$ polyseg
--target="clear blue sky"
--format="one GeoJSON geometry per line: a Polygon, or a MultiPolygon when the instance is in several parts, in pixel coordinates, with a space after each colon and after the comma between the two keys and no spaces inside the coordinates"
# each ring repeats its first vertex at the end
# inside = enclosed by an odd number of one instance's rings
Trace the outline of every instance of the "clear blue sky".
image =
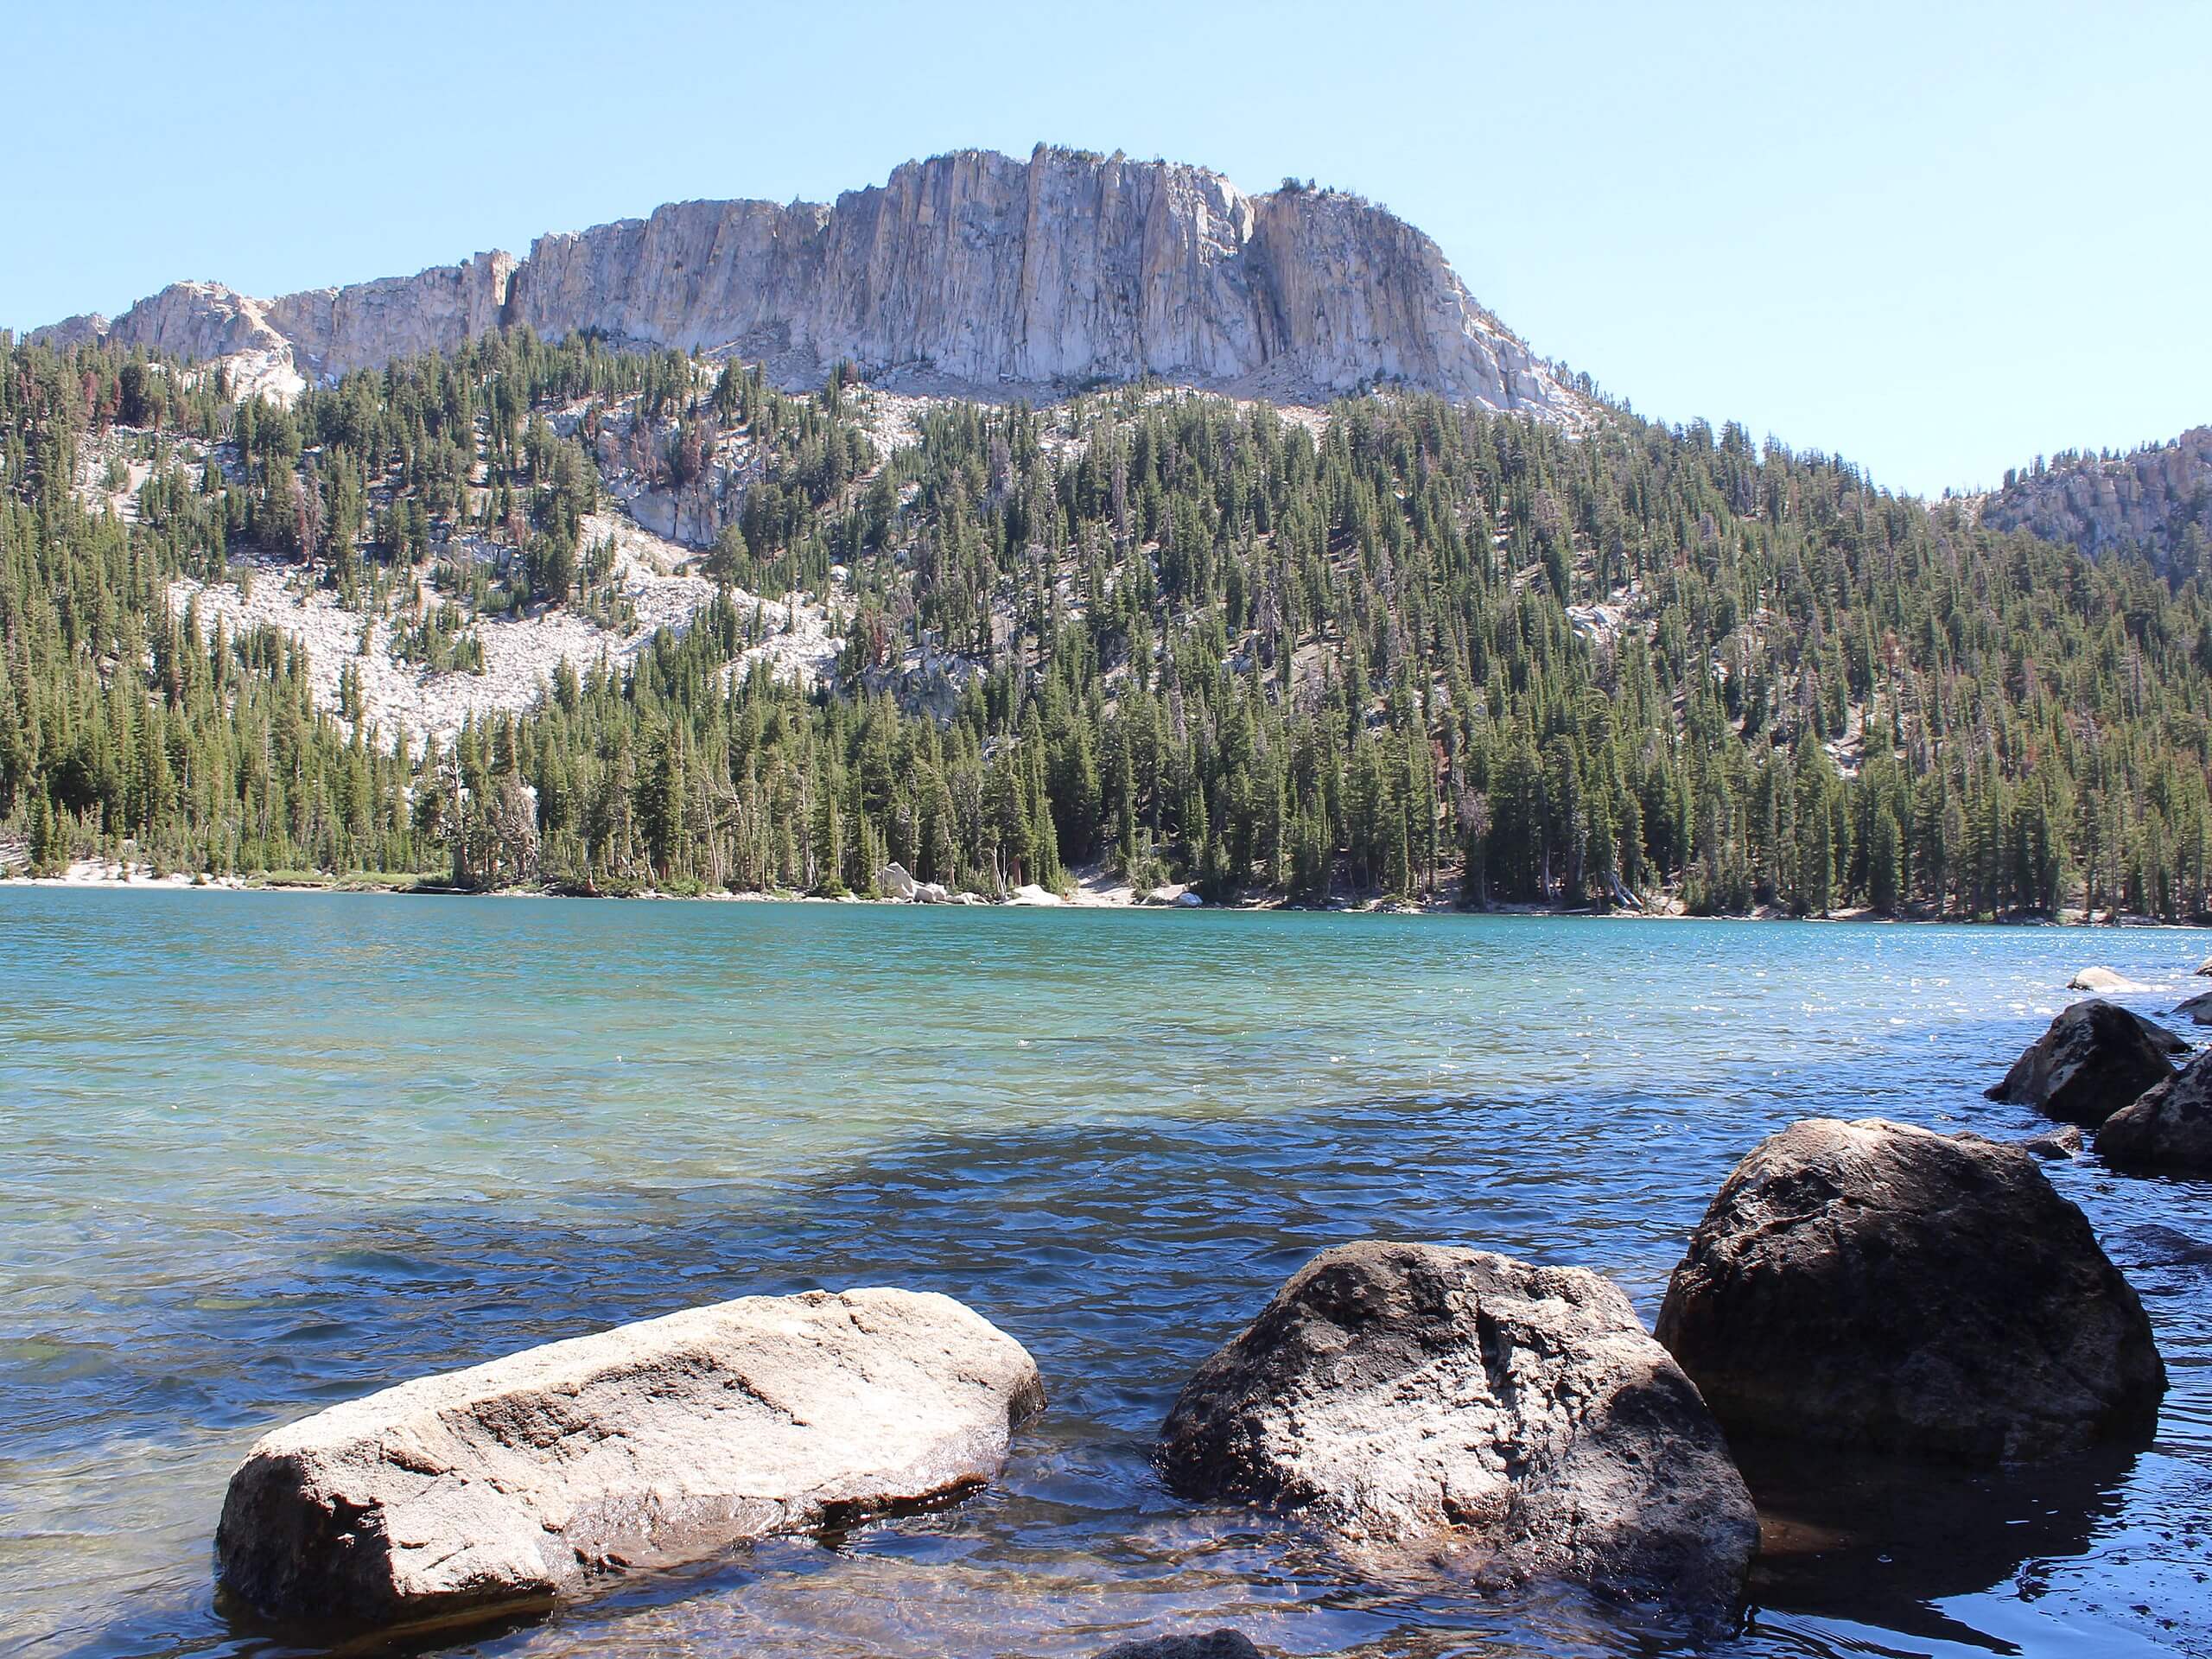
{"type": "Polygon", "coordinates": [[[899,160],[969,145],[1025,154],[1039,139],[1210,164],[1251,191],[1294,175],[1362,191],[1427,230],[1508,326],[1654,416],[1725,420],[1850,457],[1901,490],[1985,484],[2041,450],[2135,444],[2212,420],[2212,227],[2204,120],[2212,90],[2212,4],[1715,4],[912,6],[698,4],[137,4],[16,0],[1,22],[10,149],[0,177],[0,324],[26,327],[88,308],[114,312],[171,279],[209,276],[257,295],[403,272],[693,197],[821,198],[882,179],[899,160]]]}

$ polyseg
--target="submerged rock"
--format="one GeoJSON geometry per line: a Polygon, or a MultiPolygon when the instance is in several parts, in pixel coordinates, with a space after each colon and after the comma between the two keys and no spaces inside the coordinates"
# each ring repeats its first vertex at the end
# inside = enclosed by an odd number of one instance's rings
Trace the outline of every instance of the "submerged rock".
{"type": "Polygon", "coordinates": [[[2139,1224],[2123,1230],[2133,1248],[2131,1254],[2136,1265],[2158,1268],[2212,1268],[2212,1241],[2194,1237],[2174,1228],[2158,1224],[2139,1224]]]}
{"type": "Polygon", "coordinates": [[[1829,1443],[1977,1464],[2055,1458],[2105,1441],[2144,1439],[2152,1431],[2166,1376],[2140,1301],[2099,1246],[2080,1210],[2057,1194],[2030,1154],[2018,1147],[1883,1121],[1798,1122],[1756,1147],[1725,1181],[1670,1280],[1656,1331],[1732,1434],[1829,1443]]]}
{"type": "Polygon", "coordinates": [[[608,1569],[695,1560],[743,1539],[842,1524],[857,1516],[957,1494],[995,1475],[1007,1453],[1010,1427],[1044,1404],[1035,1363],[1020,1344],[951,1298],[892,1288],[741,1299],[530,1350],[471,1369],[419,1379],[320,1413],[264,1437],[232,1478],[217,1536],[218,1572],[228,1589],[267,1616],[363,1625],[447,1619],[548,1605],[608,1569]]]}
{"type": "Polygon", "coordinates": [[[1961,1634],[1934,1608],[1952,1597],[1972,1597],[2018,1580],[2025,1587],[2042,1581],[2050,1563],[2082,1556],[2110,1527],[2139,1458],[2135,1452],[2116,1446],[2051,1462],[1979,1468],[1936,1468],[1920,1458],[1880,1456],[1854,1447],[1783,1445],[1745,1439],[1737,1444],[1739,1463],[1759,1508],[1762,1540],[1747,1592],[1760,1606],[1879,1628],[1923,1641],[1891,1641],[1858,1652],[1967,1652],[1970,1647],[1942,1638],[1961,1634]]]}
{"type": "Polygon", "coordinates": [[[2084,1135],[2079,1125],[2068,1124],[2050,1131],[2024,1139],[2017,1144],[2037,1157],[2050,1160],[2063,1160],[2079,1156],[2084,1149],[2084,1135]]]}
{"type": "Polygon", "coordinates": [[[1988,1099],[2036,1106],[2053,1118],[2093,1127],[2174,1072],[2169,1056],[2187,1050],[2185,1041],[2131,1011],[2100,999],[2069,1005],[2055,1018],[2047,1031],[2024,1051],[1999,1083],[1986,1091],[1988,1099]]]}
{"type": "Polygon", "coordinates": [[[1757,1541],[1756,1515],[1718,1427],[1681,1370],[1647,1332],[1619,1289],[1587,1270],[1532,1267],[1494,1254],[1415,1243],[1363,1242],[1325,1251],[1293,1277],[1248,1328],[1205,1362],[1185,1386],[1163,1427],[1157,1458],[1170,1486],[1189,1497],[1251,1499],[1298,1508],[1363,1548],[1476,1580],[1571,1579],[1710,1611],[1735,1600],[1757,1541]]]}
{"type": "Polygon", "coordinates": [[[2212,1174],[2212,1051],[2208,1051],[2169,1080],[2162,1082],[2107,1119],[2096,1135],[2095,1148],[2101,1157],[2116,1167],[2136,1172],[2192,1175],[2212,1174]]]}
{"type": "Polygon", "coordinates": [[[1201,1634],[1158,1637],[1121,1643],[1103,1651],[1096,1659],[1262,1659],[1260,1652],[1249,1639],[1232,1629],[1224,1628],[1201,1634]]]}

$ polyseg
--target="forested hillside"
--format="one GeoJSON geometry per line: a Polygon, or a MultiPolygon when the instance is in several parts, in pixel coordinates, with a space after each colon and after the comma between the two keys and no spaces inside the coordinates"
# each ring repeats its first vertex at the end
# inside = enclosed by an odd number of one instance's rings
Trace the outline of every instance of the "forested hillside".
{"type": "Polygon", "coordinates": [[[567,890],[868,889],[883,862],[986,895],[1103,862],[1144,885],[1187,879],[1211,897],[1615,905],[1677,898],[1694,912],[1878,910],[1983,917],[2088,905],[2180,918],[2212,908],[2212,609],[2201,586],[1888,496],[1834,460],[1756,446],[1739,428],[1669,429],[1614,411],[1586,433],[1394,394],[1344,401],[1310,423],[1217,398],[1139,387],[1046,410],[932,404],[902,442],[871,393],[836,375],[814,397],[779,394],[747,370],[517,333],[308,393],[294,410],[228,403],[219,376],[99,347],[10,347],[0,379],[0,822],[39,867],[125,849],[169,869],[415,872],[471,887],[537,883],[567,890]],[[606,617],[621,605],[586,518],[606,506],[615,453],[627,488],[651,486],[720,529],[700,563],[721,592],[627,660],[553,665],[534,708],[469,720],[449,741],[376,724],[351,670],[321,703],[298,639],[209,623],[178,580],[222,582],[246,554],[292,565],[424,674],[470,674],[490,631],[562,611],[606,617]],[[795,683],[756,658],[778,598],[823,607],[845,644],[832,684],[795,683]]]}

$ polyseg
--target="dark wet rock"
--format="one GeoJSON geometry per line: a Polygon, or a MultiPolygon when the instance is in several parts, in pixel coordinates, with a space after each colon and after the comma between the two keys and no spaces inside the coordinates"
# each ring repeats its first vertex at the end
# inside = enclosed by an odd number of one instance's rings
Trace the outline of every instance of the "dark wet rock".
{"type": "Polygon", "coordinates": [[[2133,1103],[2111,1115],[2097,1132],[2095,1145],[2099,1156],[2113,1166],[2132,1172],[2194,1175],[2212,1174],[2212,1051],[2207,1052],[2171,1078],[2149,1090],[2133,1103]]]}
{"type": "Polygon", "coordinates": [[[2212,992],[2206,992],[2187,999],[2172,1010],[2173,1017],[2185,1017],[2200,1026],[2212,1025],[2212,992]]]}
{"type": "Polygon", "coordinates": [[[1190,1497],[1262,1502],[1300,1510],[1385,1572],[1395,1566],[1491,1582],[1562,1578],[1708,1611],[1735,1601],[1756,1541],[1756,1516],[1718,1427],[1683,1373],[1647,1332],[1619,1288],[1587,1270],[1540,1268],[1475,1250],[1369,1241],[1327,1250],[1296,1274],[1246,1330],[1205,1362],[1184,1389],[1162,1429],[1158,1459],[1170,1487],[1190,1497]]]}
{"type": "Polygon", "coordinates": [[[548,1606],[613,1568],[676,1564],[748,1538],[849,1524],[856,1516],[955,1495],[995,1476],[1006,1457],[1010,1426],[1044,1403],[1035,1364],[1019,1344],[951,1298],[889,1288],[729,1301],[530,1350],[464,1370],[425,1377],[327,1410],[264,1436],[232,1478],[217,1536],[218,1570],[227,1591],[267,1617],[357,1625],[448,1621],[548,1606]]]}
{"type": "Polygon", "coordinates": [[[1224,1628],[1201,1634],[1160,1637],[1122,1643],[1103,1651],[1096,1659],[1262,1659],[1259,1651],[1249,1640],[1234,1630],[1224,1628]]]}
{"type": "Polygon", "coordinates": [[[2024,1051],[2000,1082],[1986,1091],[1989,1099],[2036,1106],[2053,1118],[2092,1128],[2174,1072],[2168,1056],[2187,1050],[2185,1041],[2140,1016],[2108,1001],[2093,999],[2069,1006],[2055,1018],[2048,1030],[2024,1051]]]}
{"type": "Polygon", "coordinates": [[[2083,1153],[2085,1142],[2082,1129],[2077,1125],[2067,1124],[2052,1130],[2026,1138],[2017,1143],[2025,1151],[2047,1160],[2062,1160],[2079,1156],[2083,1153]]]}
{"type": "Polygon", "coordinates": [[[2081,1211],[2059,1195],[2027,1151],[1969,1135],[1949,1137],[1892,1122],[1800,1122],[1758,1145],[1725,1181],[1671,1279],[1656,1330],[1732,1435],[1822,1442],[1981,1465],[2065,1456],[2105,1441],[2139,1441],[2152,1433],[2166,1377],[2140,1300],[2102,1252],[2081,1211]]]}

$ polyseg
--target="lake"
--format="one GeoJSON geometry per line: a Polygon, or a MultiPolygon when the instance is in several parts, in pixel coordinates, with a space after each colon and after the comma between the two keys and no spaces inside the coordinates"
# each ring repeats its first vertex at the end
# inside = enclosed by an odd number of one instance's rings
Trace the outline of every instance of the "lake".
{"type": "MultiPolygon", "coordinates": [[[[1650,1319],[1685,1239],[1725,1173],[1764,1135],[1800,1116],[1881,1116],[2003,1136],[2035,1131],[2037,1115],[1980,1097],[2093,962],[2165,988],[2134,1006],[2169,1008],[2212,944],[2204,932],[1554,918],[999,910],[81,890],[0,887],[0,1649],[41,1656],[275,1655],[294,1651],[216,1609],[211,1540],[229,1471],[268,1427],[388,1383],[615,1323],[745,1294],[888,1283],[958,1295],[1030,1347],[1053,1395],[994,1488],[956,1507],[820,1541],[770,1542],[445,1651],[505,1656],[1086,1656],[1127,1635],[1229,1623],[1285,1654],[1654,1654],[1696,1645],[1662,1620],[1556,1590],[1477,1599],[1362,1583],[1294,1526],[1172,1498],[1148,1471],[1150,1437],[1191,1369],[1321,1247],[1370,1236],[1465,1243],[1611,1274],[1650,1319]]],[[[2137,1455],[1907,1498],[1872,1536],[1764,1580],[1743,1632],[1696,1648],[1723,1656],[2212,1652],[2212,1183],[2126,1180],[2084,1160],[2050,1168],[2144,1297],[2172,1376],[2156,1446],[2137,1455]]]]}

